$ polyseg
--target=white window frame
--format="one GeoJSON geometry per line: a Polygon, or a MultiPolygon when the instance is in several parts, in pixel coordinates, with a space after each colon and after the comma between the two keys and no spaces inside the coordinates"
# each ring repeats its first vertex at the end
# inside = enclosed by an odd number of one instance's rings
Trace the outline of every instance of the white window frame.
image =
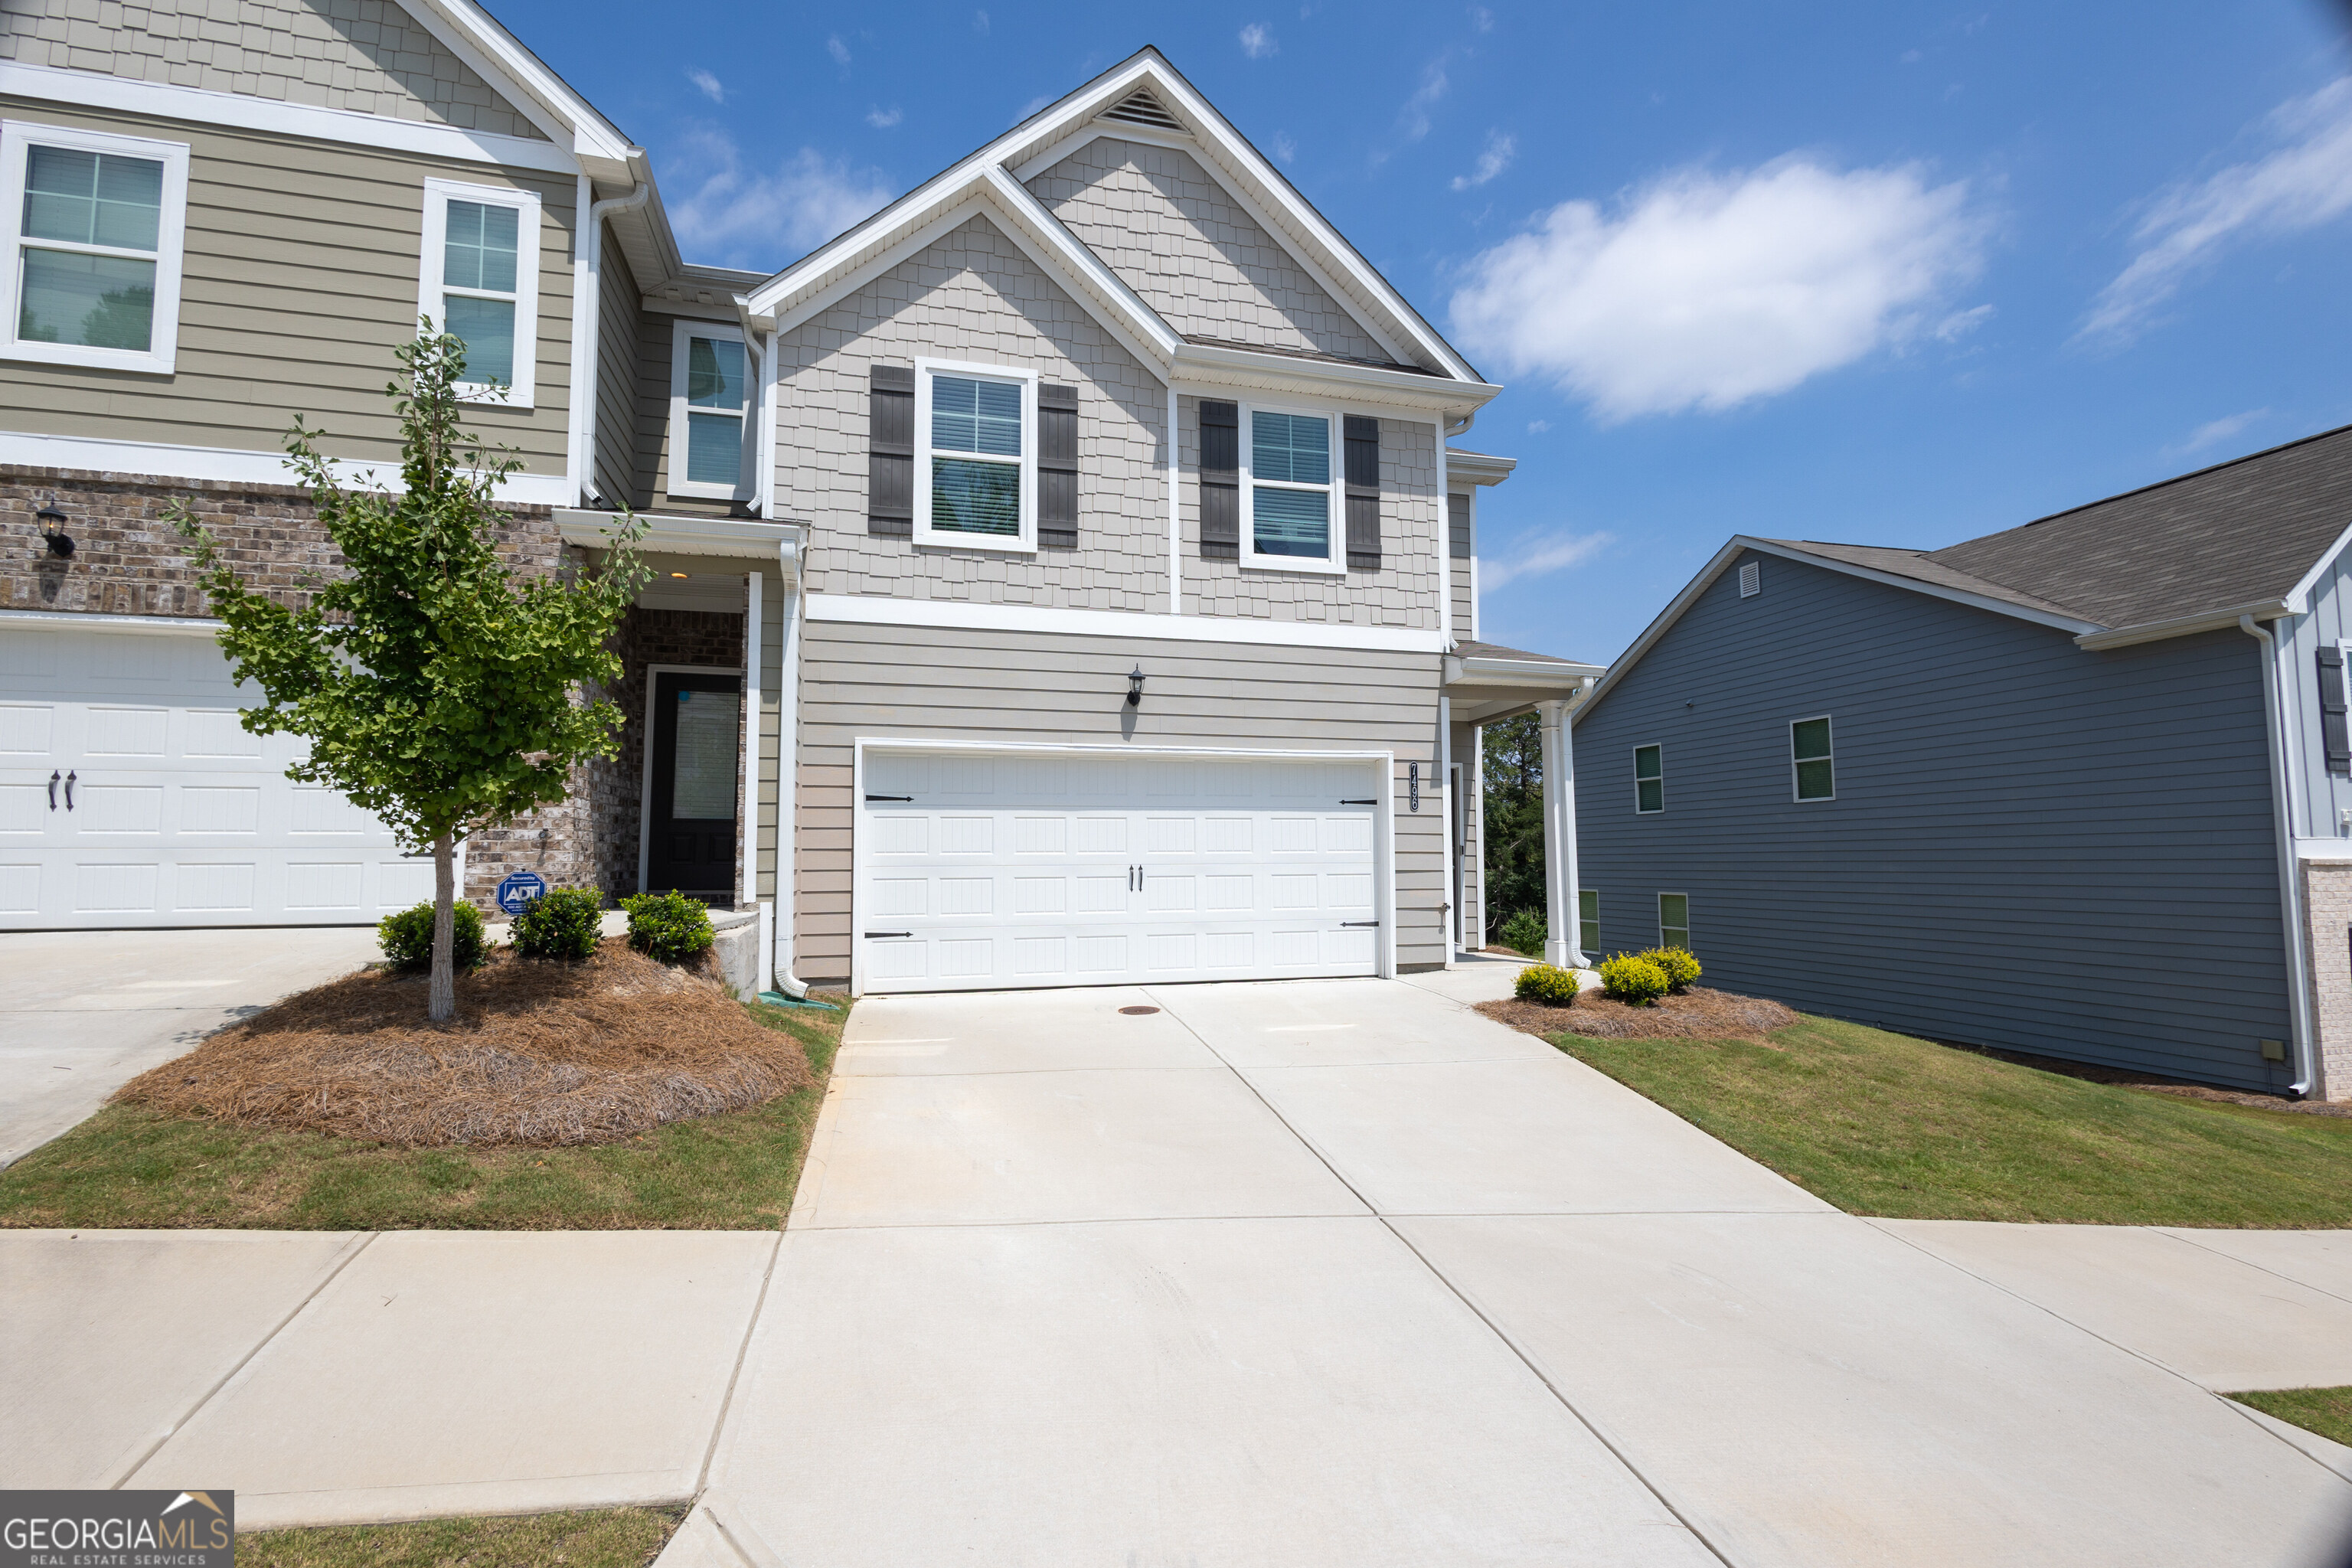
{"type": "Polygon", "coordinates": [[[1239,405],[1240,563],[1245,570],[1306,572],[1344,576],[1346,572],[1345,535],[1344,417],[1337,408],[1244,403],[1239,405]],[[1321,487],[1280,480],[1264,481],[1274,488],[1324,492],[1328,499],[1327,554],[1323,559],[1259,552],[1255,547],[1254,509],[1255,480],[1254,473],[1254,416],[1260,412],[1324,418],[1328,433],[1328,482],[1321,487]]]}
{"type": "Polygon", "coordinates": [[[1664,811],[1664,777],[1662,742],[1647,742],[1634,745],[1633,749],[1635,791],[1635,807],[1637,815],[1659,815],[1664,811]],[[1639,753],[1645,750],[1657,750],[1659,757],[1659,772],[1654,781],[1658,784],[1660,805],[1654,809],[1643,808],[1641,804],[1641,784],[1645,781],[1639,772],[1639,753]]]}
{"type": "MultiPolygon", "coordinates": [[[[417,317],[432,319],[437,331],[446,331],[443,307],[447,202],[457,200],[518,209],[518,237],[514,382],[509,388],[488,383],[459,383],[458,394],[465,400],[524,410],[534,408],[538,329],[541,200],[537,193],[508,187],[478,185],[429,177],[423,182],[423,217],[417,317]]],[[[494,300],[504,296],[481,290],[460,290],[473,296],[494,300]]]]}
{"type": "MultiPolygon", "coordinates": [[[[750,500],[753,490],[754,425],[758,386],[748,343],[740,326],[679,317],[674,324],[666,494],[734,500],[750,500]],[[689,339],[696,337],[741,344],[745,350],[744,401],[742,409],[743,435],[738,479],[731,486],[695,481],[686,477],[690,429],[688,401],[689,339]]],[[[706,414],[724,411],[699,410],[706,414]]]]}
{"type": "Polygon", "coordinates": [[[0,124],[0,235],[6,246],[0,258],[6,279],[0,286],[5,318],[0,321],[0,359],[100,368],[166,375],[174,372],[185,233],[185,211],[190,157],[188,143],[131,137],[12,120],[0,124]],[[22,341],[16,337],[20,319],[24,247],[62,249],[82,254],[149,259],[150,253],[117,247],[26,238],[22,231],[30,149],[35,146],[58,147],[162,162],[163,167],[157,249],[151,255],[156,268],[151,342],[146,352],[22,341]]]}
{"type": "Polygon", "coordinates": [[[1821,714],[1791,721],[1789,728],[1791,799],[1796,804],[1821,804],[1836,800],[1834,726],[1832,714],[1821,714]],[[1809,797],[1801,795],[1798,759],[1795,747],[1795,730],[1798,724],[1820,721],[1830,726],[1830,752],[1822,757],[1801,759],[1805,761],[1825,761],[1831,763],[1832,788],[1827,795],[1809,797]]]}
{"type": "Polygon", "coordinates": [[[1657,917],[1658,946],[1680,945],[1689,952],[1688,940],[1691,928],[1689,922],[1689,896],[1685,893],[1668,890],[1658,892],[1657,917]],[[1685,923],[1679,927],[1668,928],[1664,921],[1664,901],[1668,898],[1678,898],[1684,900],[1683,911],[1685,923]],[[1669,944],[1665,932],[1670,930],[1678,930],[1683,933],[1684,942],[1677,944],[1669,944]]]}
{"type": "Polygon", "coordinates": [[[1023,553],[1036,552],[1037,454],[1037,402],[1041,373],[1000,365],[918,357],[915,362],[916,392],[913,491],[914,544],[1023,553]],[[970,459],[974,454],[958,451],[934,453],[931,447],[932,376],[939,374],[1016,384],[1022,388],[1022,448],[1018,462],[1020,475],[1019,534],[1012,538],[979,535],[954,530],[934,531],[931,519],[932,462],[935,456],[970,459]]]}

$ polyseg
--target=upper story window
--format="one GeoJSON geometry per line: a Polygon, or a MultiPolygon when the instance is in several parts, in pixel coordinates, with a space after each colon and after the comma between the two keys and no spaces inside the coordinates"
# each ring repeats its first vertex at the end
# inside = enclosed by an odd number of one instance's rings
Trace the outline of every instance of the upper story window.
{"type": "Polygon", "coordinates": [[[1794,797],[1797,802],[1834,799],[1835,795],[1831,718],[1824,716],[1792,722],[1790,727],[1794,797]]]}
{"type": "Polygon", "coordinates": [[[1338,420],[1331,415],[1250,407],[1244,410],[1242,562],[1292,570],[1345,571],[1345,558],[1334,548],[1336,445],[1338,420]]]}
{"type": "Polygon", "coordinates": [[[1662,746],[1653,744],[1634,747],[1634,765],[1637,813],[1647,814],[1662,812],[1664,808],[1664,788],[1662,746]]]}
{"type": "Polygon", "coordinates": [[[430,179],[425,182],[424,233],[418,313],[465,342],[467,363],[460,395],[525,408],[533,405],[536,344],[540,201],[533,193],[430,179]]]}
{"type": "Polygon", "coordinates": [[[919,358],[916,363],[914,536],[916,542],[1026,552],[1036,549],[1037,376],[1032,372],[919,358]]]}
{"type": "Polygon", "coordinates": [[[667,493],[722,499],[747,499],[752,492],[748,436],[750,430],[747,353],[740,327],[681,320],[674,327],[667,493]]]}
{"type": "Polygon", "coordinates": [[[189,151],[184,144],[9,121],[0,131],[0,221],[5,224],[6,310],[0,352],[11,359],[169,374],[174,365],[189,151]]]}

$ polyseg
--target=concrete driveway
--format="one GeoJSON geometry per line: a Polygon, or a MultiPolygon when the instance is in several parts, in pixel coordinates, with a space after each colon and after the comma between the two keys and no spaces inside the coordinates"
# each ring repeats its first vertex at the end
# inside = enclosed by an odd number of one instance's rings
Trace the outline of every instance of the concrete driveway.
{"type": "MultiPolygon", "coordinates": [[[[1467,1010],[1487,976],[1354,981],[870,1000],[856,1013],[698,1506],[663,1558],[665,1565],[751,1563],[1740,1564],[2340,1564],[2352,1532],[2352,1488],[2320,1448],[2286,1440],[2167,1361],[2086,1330],[1997,1276],[2059,1289],[2052,1267],[1979,1237],[1955,1247],[1843,1215],[1573,1059],[1467,1010]]],[[[2334,1297],[2333,1333],[2352,1334],[2352,1302],[2334,1297]]]]}
{"type": "Polygon", "coordinates": [[[12,1163],[96,1111],[115,1089],[142,1071],[188,1050],[206,1034],[282,997],[355,969],[379,955],[373,927],[194,931],[18,932],[0,934],[0,1167],[12,1163]]]}

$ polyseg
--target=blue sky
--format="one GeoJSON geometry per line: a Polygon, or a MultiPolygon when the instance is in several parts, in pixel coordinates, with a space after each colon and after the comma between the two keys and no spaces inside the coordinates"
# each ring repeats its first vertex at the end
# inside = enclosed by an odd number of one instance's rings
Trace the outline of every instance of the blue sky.
{"type": "Polygon", "coordinates": [[[502,0],[498,15],[651,153],[689,258],[773,269],[1145,43],[1157,44],[1504,393],[1462,444],[1517,457],[1519,471],[1482,504],[1486,639],[1588,658],[1613,658],[1731,533],[1936,547],[2352,420],[2352,65],[2344,12],[2314,0],[1956,8],[1894,5],[1269,5],[811,8],[672,1],[656,28],[611,0],[502,0]]]}

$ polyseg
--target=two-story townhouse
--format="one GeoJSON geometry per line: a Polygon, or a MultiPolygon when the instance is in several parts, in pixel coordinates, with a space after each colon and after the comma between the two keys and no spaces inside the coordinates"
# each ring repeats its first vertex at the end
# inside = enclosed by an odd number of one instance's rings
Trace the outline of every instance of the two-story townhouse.
{"type": "Polygon", "coordinates": [[[0,470],[12,549],[0,625],[0,920],[21,927],[369,920],[419,895],[424,871],[343,801],[284,781],[285,754],[236,728],[232,691],[162,506],[191,493],[251,569],[289,593],[332,561],[271,451],[296,413],[358,467],[391,456],[383,370],[419,311],[447,322],[495,367],[478,423],[524,453],[509,544],[526,570],[595,556],[617,509],[646,514],[655,578],[623,628],[625,749],[556,807],[467,844],[467,890],[482,900],[510,869],[617,892],[676,885],[762,916],[762,973],[892,990],[1383,972],[1440,963],[1477,937],[1475,722],[1566,696],[1598,669],[1476,643],[1475,499],[1511,462],[1447,447],[1496,393],[1154,50],[1138,54],[772,278],[681,261],[642,154],[478,10],[453,0],[240,0],[236,27],[194,11],[104,26],[11,13],[1,74],[12,269],[0,470]]]}

